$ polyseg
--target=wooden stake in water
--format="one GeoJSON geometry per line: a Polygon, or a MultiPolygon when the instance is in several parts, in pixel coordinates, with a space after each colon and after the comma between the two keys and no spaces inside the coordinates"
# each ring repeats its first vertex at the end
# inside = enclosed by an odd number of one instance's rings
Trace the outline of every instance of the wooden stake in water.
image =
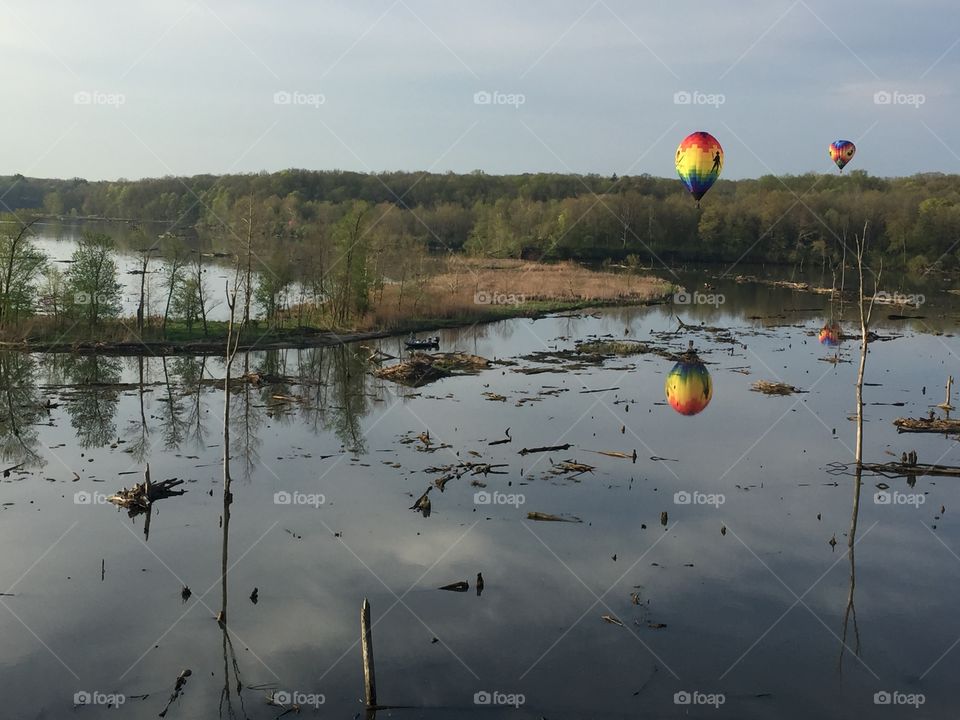
{"type": "Polygon", "coordinates": [[[364,598],[361,609],[361,636],[364,677],[365,699],[368,709],[377,705],[372,634],[370,618],[370,606],[368,600],[364,598]]]}
{"type": "Polygon", "coordinates": [[[951,374],[947,379],[946,388],[946,398],[944,402],[938,406],[941,409],[948,411],[953,410],[952,401],[952,389],[953,379],[951,374]]]}

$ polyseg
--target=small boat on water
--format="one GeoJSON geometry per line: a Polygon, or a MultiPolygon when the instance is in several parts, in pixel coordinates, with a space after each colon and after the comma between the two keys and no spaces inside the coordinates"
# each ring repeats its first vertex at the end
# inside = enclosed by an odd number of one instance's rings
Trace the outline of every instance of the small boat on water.
{"type": "Polygon", "coordinates": [[[426,349],[439,348],[440,344],[440,340],[439,336],[419,338],[412,334],[405,340],[405,346],[409,349],[426,349]]]}

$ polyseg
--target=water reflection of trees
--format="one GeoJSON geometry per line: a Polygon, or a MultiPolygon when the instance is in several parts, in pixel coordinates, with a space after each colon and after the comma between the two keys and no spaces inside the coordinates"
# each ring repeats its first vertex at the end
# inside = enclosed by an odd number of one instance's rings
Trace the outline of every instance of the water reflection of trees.
{"type": "Polygon", "coordinates": [[[63,376],[75,387],[66,398],[66,408],[79,445],[84,448],[104,446],[117,436],[115,420],[120,396],[121,362],[119,358],[91,355],[62,354],[63,376]]]}
{"type": "Polygon", "coordinates": [[[140,463],[144,461],[149,454],[150,447],[149,438],[149,427],[147,421],[145,406],[145,396],[147,380],[145,376],[145,367],[147,363],[142,355],[133,359],[137,368],[138,410],[138,415],[131,419],[127,434],[127,450],[133,459],[140,463]]]}
{"type": "Polygon", "coordinates": [[[47,412],[37,386],[37,366],[32,357],[24,353],[0,353],[0,457],[5,463],[16,464],[22,463],[28,466],[42,466],[45,460],[38,452],[39,436],[37,425],[47,412]]]}
{"type": "MultiPolygon", "coordinates": [[[[152,443],[169,451],[179,451],[186,444],[202,451],[218,425],[212,422],[209,405],[216,389],[222,388],[222,361],[204,357],[123,358],[63,353],[40,356],[12,352],[0,354],[0,459],[9,464],[44,465],[38,428],[46,423],[52,409],[60,405],[68,418],[77,444],[82,448],[102,447],[122,438],[130,458],[138,463],[149,461],[152,443]],[[126,417],[119,421],[120,397],[127,394],[126,417]],[[44,394],[55,393],[49,401],[44,394]]],[[[361,422],[371,410],[379,387],[370,378],[367,354],[352,347],[337,346],[254,352],[242,356],[242,377],[231,383],[231,451],[244,478],[248,479],[259,465],[263,428],[268,420],[279,425],[304,424],[313,434],[332,432],[343,446],[358,454],[366,451],[361,422]],[[261,383],[246,381],[257,374],[265,380],[261,383]]]]}

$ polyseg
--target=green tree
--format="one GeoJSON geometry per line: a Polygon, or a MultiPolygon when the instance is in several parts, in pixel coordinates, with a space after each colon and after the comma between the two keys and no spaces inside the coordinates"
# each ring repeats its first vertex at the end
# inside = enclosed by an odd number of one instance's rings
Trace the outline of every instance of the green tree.
{"type": "Polygon", "coordinates": [[[121,285],[117,279],[117,266],[114,257],[114,244],[111,237],[104,234],[84,233],[72,257],[72,264],[67,273],[68,288],[78,312],[84,317],[91,328],[97,325],[104,317],[116,317],[121,311],[120,299],[121,285]]]}
{"type": "Polygon", "coordinates": [[[192,332],[194,324],[202,317],[202,300],[198,278],[194,273],[182,278],[176,285],[172,295],[171,309],[175,317],[179,318],[185,323],[188,333],[192,332]]]}
{"type": "Polygon", "coordinates": [[[25,224],[17,222],[17,227],[11,230],[5,222],[0,231],[0,326],[9,326],[34,313],[37,293],[36,283],[45,268],[47,258],[32,242],[29,233],[31,223],[25,224]]]}

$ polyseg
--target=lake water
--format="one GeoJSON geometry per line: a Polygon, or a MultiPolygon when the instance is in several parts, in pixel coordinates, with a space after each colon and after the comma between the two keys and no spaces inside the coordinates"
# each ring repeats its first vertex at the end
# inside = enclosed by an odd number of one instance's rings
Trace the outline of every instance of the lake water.
{"type": "MultiPolygon", "coordinates": [[[[853,460],[857,340],[825,347],[816,334],[841,309],[822,296],[717,281],[724,305],[605,309],[592,316],[519,319],[440,333],[443,350],[461,350],[509,363],[413,389],[375,378],[361,347],[278,351],[237,357],[235,369],[285,377],[285,382],[235,388],[230,424],[232,488],[224,587],[223,470],[223,362],[215,358],[125,358],[7,355],[0,359],[3,466],[24,462],[0,486],[0,636],[4,718],[71,718],[77,692],[98,703],[123,695],[119,710],[100,704],[78,710],[86,718],[156,717],[167,704],[181,671],[192,670],[167,718],[278,717],[267,696],[298,701],[305,716],[355,717],[364,707],[358,615],[364,597],[371,602],[379,703],[410,708],[379,711],[382,717],[664,718],[956,717],[960,575],[960,492],[955,478],[863,478],[853,563],[846,548],[855,498],[853,473],[835,471],[853,460]],[[664,382],[674,362],[657,354],[613,357],[598,365],[532,354],[572,349],[576,342],[606,335],[647,341],[679,354],[692,339],[713,380],[713,399],[700,414],[684,417],[665,403],[664,382]],[[179,477],[187,493],[155,502],[148,527],[103,498],[140,480],[147,462],[154,482],[179,477]],[[464,475],[430,491],[430,517],[408,509],[447,466],[470,461],[504,465],[504,474],[464,475]],[[807,392],[779,398],[749,390],[758,379],[784,381],[807,392]],[[528,521],[528,511],[580,518],[580,523],[528,521]],[[674,333],[677,313],[689,324],[727,328],[674,333]],[[563,461],[589,464],[593,472],[562,473],[563,461]],[[569,449],[520,454],[520,449],[569,444],[569,449]],[[468,593],[437,589],[467,580],[468,593]],[[847,612],[853,572],[855,614],[847,612]]],[[[878,463],[915,449],[921,462],[960,464],[956,441],[935,435],[897,435],[894,418],[925,415],[944,398],[945,377],[957,368],[956,304],[952,296],[931,293],[912,321],[886,319],[899,310],[878,306],[874,330],[895,340],[871,342],[865,392],[865,458],[878,463]]],[[[368,344],[398,356],[402,343],[391,339],[368,344]]],[[[841,325],[855,334],[854,308],[846,306],[841,325]]]]}
{"type": "MultiPolygon", "coordinates": [[[[140,297],[141,277],[139,273],[142,262],[141,255],[131,244],[131,227],[124,223],[87,221],[72,223],[39,223],[34,226],[33,242],[48,258],[51,264],[65,272],[70,267],[69,262],[83,232],[87,230],[106,233],[115,239],[115,257],[118,273],[117,279],[121,284],[121,314],[125,317],[135,317],[140,297]]],[[[229,311],[226,302],[226,283],[233,277],[222,260],[204,259],[205,290],[208,300],[208,319],[221,321],[229,319],[229,311]]],[[[158,272],[163,262],[159,256],[154,256],[150,262],[145,290],[149,314],[162,316],[166,299],[166,290],[158,272]]],[[[196,238],[190,237],[184,240],[189,247],[195,248],[199,246],[196,238]]],[[[151,229],[157,231],[167,229],[162,225],[154,224],[151,229]]]]}

